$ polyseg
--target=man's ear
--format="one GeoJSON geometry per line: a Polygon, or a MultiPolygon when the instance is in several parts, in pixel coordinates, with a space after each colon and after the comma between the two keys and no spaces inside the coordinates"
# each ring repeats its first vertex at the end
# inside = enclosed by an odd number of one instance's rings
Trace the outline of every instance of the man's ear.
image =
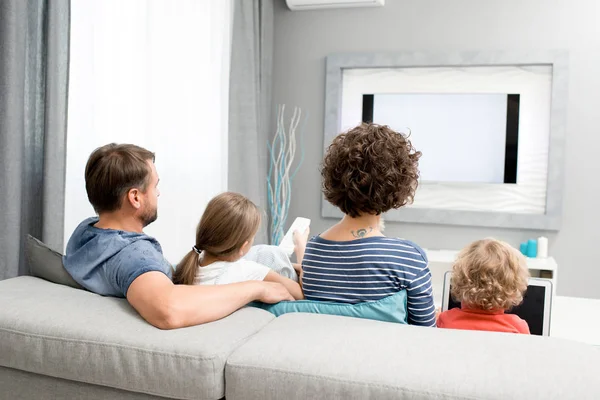
{"type": "Polygon", "coordinates": [[[140,193],[139,189],[135,188],[133,188],[128,191],[127,196],[127,200],[131,206],[137,210],[137,209],[141,208],[141,204],[140,193]]]}

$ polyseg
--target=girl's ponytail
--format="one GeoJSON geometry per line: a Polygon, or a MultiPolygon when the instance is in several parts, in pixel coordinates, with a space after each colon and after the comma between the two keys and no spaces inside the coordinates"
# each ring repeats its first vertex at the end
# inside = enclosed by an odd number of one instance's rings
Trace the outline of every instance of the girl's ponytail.
{"type": "Polygon", "coordinates": [[[198,266],[198,255],[195,249],[189,251],[183,259],[178,265],[173,275],[173,282],[176,284],[193,285],[198,266]]]}

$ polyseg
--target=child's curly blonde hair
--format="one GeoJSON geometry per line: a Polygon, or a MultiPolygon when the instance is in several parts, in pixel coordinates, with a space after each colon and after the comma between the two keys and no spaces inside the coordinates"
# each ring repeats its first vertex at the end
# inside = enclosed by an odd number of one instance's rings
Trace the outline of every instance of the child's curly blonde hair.
{"type": "Polygon", "coordinates": [[[489,238],[475,241],[462,250],[453,266],[453,271],[451,279],[451,293],[455,301],[460,302],[469,307],[485,310],[507,310],[521,303],[528,284],[529,273],[525,259],[519,252],[508,244],[494,239],[489,238]]]}

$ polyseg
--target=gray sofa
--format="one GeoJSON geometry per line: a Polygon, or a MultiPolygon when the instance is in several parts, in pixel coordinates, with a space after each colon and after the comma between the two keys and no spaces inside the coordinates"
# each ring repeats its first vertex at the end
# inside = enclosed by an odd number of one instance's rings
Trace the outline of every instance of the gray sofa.
{"type": "Polygon", "coordinates": [[[290,314],[276,318],[264,310],[245,308],[222,320],[200,326],[162,332],[143,321],[125,300],[99,296],[86,291],[32,277],[19,277],[0,282],[0,399],[221,399],[359,399],[600,399],[600,348],[551,338],[424,328],[341,317],[307,314],[290,314]]]}

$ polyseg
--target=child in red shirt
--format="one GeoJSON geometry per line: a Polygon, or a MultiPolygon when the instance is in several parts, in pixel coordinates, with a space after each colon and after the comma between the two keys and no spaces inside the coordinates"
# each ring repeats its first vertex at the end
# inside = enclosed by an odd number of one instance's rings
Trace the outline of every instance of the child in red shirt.
{"type": "Polygon", "coordinates": [[[506,243],[493,239],[485,239],[474,242],[462,250],[453,266],[453,271],[451,279],[451,294],[455,301],[461,302],[462,307],[449,310],[440,314],[437,321],[437,327],[442,328],[491,331],[530,334],[528,323],[516,315],[510,314],[504,312],[521,303],[528,283],[529,273],[524,257],[516,250],[506,243]]]}

